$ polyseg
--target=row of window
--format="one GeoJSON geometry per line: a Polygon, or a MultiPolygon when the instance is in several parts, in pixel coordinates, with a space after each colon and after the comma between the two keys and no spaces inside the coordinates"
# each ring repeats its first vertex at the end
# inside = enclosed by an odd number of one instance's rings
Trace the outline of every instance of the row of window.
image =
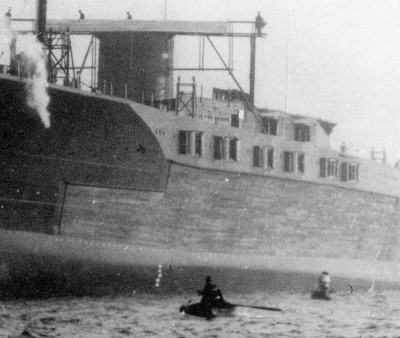
{"type": "Polygon", "coordinates": [[[238,161],[238,147],[239,141],[237,138],[227,137],[221,137],[217,136],[215,137],[214,138],[214,159],[217,160],[229,160],[238,161]]]}
{"type": "Polygon", "coordinates": [[[340,162],[336,159],[332,158],[320,158],[320,177],[332,177],[337,178],[339,175],[339,167],[340,169],[340,179],[343,181],[358,181],[359,164],[355,163],[345,162],[340,162]]]}
{"type": "Polygon", "coordinates": [[[201,156],[203,155],[203,151],[202,132],[188,131],[180,131],[179,134],[179,151],[178,149],[179,154],[190,154],[193,156],[197,156],[195,155],[201,156]]]}
{"type": "Polygon", "coordinates": [[[256,146],[254,147],[253,148],[253,166],[256,167],[267,168],[272,169],[274,165],[274,160],[273,162],[274,154],[274,149],[271,147],[264,147],[256,146]]]}
{"type": "MultiPolygon", "coordinates": [[[[310,142],[311,139],[310,134],[311,134],[310,130],[310,126],[304,124],[298,123],[294,125],[294,137],[295,141],[304,142],[310,142]]],[[[276,136],[278,133],[278,120],[276,119],[263,117],[261,120],[262,125],[264,129],[264,133],[276,136]]]]}
{"type": "Polygon", "coordinates": [[[358,167],[359,167],[358,163],[343,162],[339,162],[336,158],[320,158],[319,163],[320,177],[339,177],[339,167],[340,169],[340,179],[343,181],[358,181],[358,167]]]}
{"type": "Polygon", "coordinates": [[[299,172],[304,173],[304,162],[305,158],[304,153],[290,152],[284,152],[284,171],[289,172],[299,172]]]}
{"type": "MultiPolygon", "coordinates": [[[[340,170],[340,179],[343,181],[349,181],[358,180],[358,163],[340,162],[336,159],[332,158],[320,158],[320,177],[338,177],[340,170]]],[[[214,160],[226,160],[239,161],[239,147],[240,143],[237,137],[230,137],[214,136],[214,160]]],[[[203,133],[195,131],[179,131],[179,154],[198,156],[203,156],[203,133]]],[[[269,147],[253,146],[253,167],[272,169],[274,167],[274,147],[269,147]]],[[[301,152],[294,152],[286,151],[284,154],[284,171],[289,172],[304,173],[305,169],[305,154],[301,152]]]]}
{"type": "MultiPolygon", "coordinates": [[[[179,154],[189,155],[196,156],[203,156],[203,133],[194,131],[179,131],[179,148],[178,150],[179,154]]],[[[238,156],[239,140],[234,137],[225,137],[216,136],[214,139],[214,160],[229,160],[238,161],[238,156]]]]}

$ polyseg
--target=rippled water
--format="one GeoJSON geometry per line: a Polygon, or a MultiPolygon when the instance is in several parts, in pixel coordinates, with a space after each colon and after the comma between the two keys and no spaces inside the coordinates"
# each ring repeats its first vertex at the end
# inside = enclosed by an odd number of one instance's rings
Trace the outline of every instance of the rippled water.
{"type": "Polygon", "coordinates": [[[0,301],[0,337],[16,337],[26,330],[35,337],[320,337],[400,337],[400,291],[377,291],[368,292],[338,293],[333,301],[311,300],[308,294],[287,293],[227,294],[226,299],[236,303],[277,307],[281,308],[283,312],[274,312],[242,308],[238,308],[234,317],[226,318],[217,318],[210,321],[199,318],[182,315],[178,312],[179,306],[189,301],[189,296],[141,295],[133,295],[129,297],[121,297],[57,299],[28,301],[0,301]]]}

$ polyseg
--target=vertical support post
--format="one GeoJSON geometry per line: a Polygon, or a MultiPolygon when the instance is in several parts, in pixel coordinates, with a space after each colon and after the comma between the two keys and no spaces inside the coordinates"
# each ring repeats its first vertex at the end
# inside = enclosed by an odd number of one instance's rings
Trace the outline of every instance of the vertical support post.
{"type": "Polygon", "coordinates": [[[110,94],[112,97],[114,93],[113,88],[113,84],[111,81],[110,86],[110,94]]]}
{"type": "Polygon", "coordinates": [[[129,85],[125,84],[125,96],[124,94],[126,100],[128,97],[128,86],[129,85]]]}
{"type": "Polygon", "coordinates": [[[228,65],[229,69],[233,70],[233,33],[234,27],[233,22],[228,22],[228,32],[229,36],[228,40],[229,50],[229,54],[228,65]]]}
{"type": "Polygon", "coordinates": [[[255,90],[255,64],[256,44],[256,35],[257,34],[253,33],[250,38],[250,46],[251,50],[250,61],[250,85],[249,90],[250,102],[252,106],[254,106],[255,90]]]}
{"type": "Polygon", "coordinates": [[[202,51],[201,60],[201,69],[204,69],[204,65],[205,53],[205,39],[203,35],[202,38],[202,48],[201,53],[202,51]]]}
{"type": "Polygon", "coordinates": [[[93,65],[94,65],[93,69],[93,73],[94,85],[96,87],[98,86],[97,69],[97,38],[95,38],[94,43],[95,41],[94,48],[94,60],[93,65]]]}
{"type": "Polygon", "coordinates": [[[107,94],[107,84],[106,80],[103,80],[103,93],[106,94],[107,94]]]}
{"type": "Polygon", "coordinates": [[[91,66],[92,64],[91,71],[91,88],[95,88],[94,75],[93,66],[94,68],[94,44],[95,40],[93,38],[93,43],[91,47],[91,53],[90,51],[91,61],[91,66]]]}
{"type": "Polygon", "coordinates": [[[180,91],[180,77],[178,77],[178,80],[176,85],[177,87],[176,92],[177,90],[176,96],[176,98],[175,109],[177,115],[179,111],[179,107],[180,91]]]}
{"type": "Polygon", "coordinates": [[[38,39],[41,43],[45,45],[46,41],[46,25],[47,5],[47,0],[37,0],[37,5],[36,26],[36,35],[38,39]]]}
{"type": "MultiPolygon", "coordinates": [[[[67,83],[69,86],[70,82],[70,66],[69,68],[70,62],[70,53],[72,53],[71,48],[71,42],[69,36],[69,29],[67,29],[65,40],[66,44],[67,44],[66,59],[66,71],[67,83]]],[[[75,73],[73,72],[74,80],[75,78],[75,73]]],[[[72,54],[71,57],[72,61],[73,60],[72,58],[72,54]]]]}
{"type": "Polygon", "coordinates": [[[197,103],[196,92],[196,88],[195,77],[193,77],[192,80],[192,117],[197,116],[197,108],[196,110],[197,103]]]}
{"type": "Polygon", "coordinates": [[[52,48],[52,44],[53,42],[51,30],[47,37],[47,46],[48,50],[47,57],[47,64],[48,76],[47,81],[51,83],[53,82],[53,75],[51,63],[52,48]]]}

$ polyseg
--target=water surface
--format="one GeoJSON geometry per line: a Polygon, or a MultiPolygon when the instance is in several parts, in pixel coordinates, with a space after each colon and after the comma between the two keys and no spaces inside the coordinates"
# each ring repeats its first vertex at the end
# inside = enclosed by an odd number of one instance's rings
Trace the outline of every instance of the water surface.
{"type": "Polygon", "coordinates": [[[236,303],[277,307],[281,308],[283,312],[276,312],[239,308],[233,318],[218,318],[208,321],[204,319],[182,315],[178,312],[179,306],[190,300],[197,301],[197,296],[181,295],[168,296],[164,295],[133,294],[129,296],[94,298],[65,298],[42,300],[17,300],[0,302],[0,337],[16,337],[26,330],[36,337],[185,337],[364,337],[400,337],[400,290],[337,293],[333,301],[311,300],[309,294],[276,292],[272,293],[226,294],[224,298],[236,303]]]}

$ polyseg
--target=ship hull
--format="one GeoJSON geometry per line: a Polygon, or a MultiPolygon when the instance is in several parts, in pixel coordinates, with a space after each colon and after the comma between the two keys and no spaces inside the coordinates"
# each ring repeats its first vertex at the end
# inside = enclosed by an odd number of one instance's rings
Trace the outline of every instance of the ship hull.
{"type": "Polygon", "coordinates": [[[170,160],[166,157],[157,138],[136,109],[146,110],[146,106],[132,105],[126,100],[50,86],[51,128],[45,129],[36,114],[25,104],[24,82],[14,78],[3,78],[0,98],[2,123],[1,134],[1,178],[0,281],[4,295],[17,296],[48,296],[56,294],[111,294],[125,292],[180,292],[197,290],[205,275],[212,275],[223,290],[246,291],[279,289],[310,292],[317,274],[326,269],[339,281],[364,281],[363,288],[370,287],[376,282],[394,283],[400,276],[398,261],[400,255],[398,221],[400,215],[398,198],[354,189],[252,174],[195,167],[170,160]]]}
{"type": "Polygon", "coordinates": [[[0,298],[44,298],[60,296],[107,296],[126,295],[131,296],[137,293],[176,294],[185,294],[195,297],[197,290],[203,286],[205,276],[210,275],[226,296],[238,293],[280,292],[301,293],[309,295],[315,286],[318,274],[325,267],[331,268],[336,294],[349,294],[355,291],[362,292],[373,290],[393,289],[398,287],[397,264],[390,262],[373,262],[362,260],[315,259],[306,257],[281,257],[261,255],[209,254],[172,248],[168,250],[153,248],[127,246],[109,242],[85,241],[79,239],[57,238],[59,236],[25,232],[0,230],[1,255],[0,266],[0,298]],[[353,266],[351,273],[347,271],[353,266]]]}

